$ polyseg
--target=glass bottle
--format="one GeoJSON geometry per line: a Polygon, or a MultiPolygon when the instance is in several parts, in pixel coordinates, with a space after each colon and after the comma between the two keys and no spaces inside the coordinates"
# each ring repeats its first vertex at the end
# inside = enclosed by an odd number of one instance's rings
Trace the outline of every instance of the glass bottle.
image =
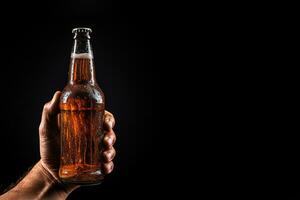
{"type": "Polygon", "coordinates": [[[61,154],[59,174],[60,179],[64,182],[79,184],[83,185],[90,184],[100,184],[104,177],[101,168],[100,154],[101,154],[103,135],[103,120],[105,107],[104,100],[104,95],[96,82],[92,48],[90,42],[90,34],[92,30],[88,28],[75,28],[72,32],[74,35],[74,42],[69,70],[69,74],[68,83],[64,89],[61,96],[60,103],[61,116],[60,120],[61,124],[61,154]]]}

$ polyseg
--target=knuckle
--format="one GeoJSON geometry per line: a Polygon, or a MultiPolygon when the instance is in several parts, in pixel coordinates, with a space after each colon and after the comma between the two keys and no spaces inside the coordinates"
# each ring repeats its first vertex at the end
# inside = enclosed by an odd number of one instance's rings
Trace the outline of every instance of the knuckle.
{"type": "Polygon", "coordinates": [[[47,104],[44,104],[43,111],[45,112],[49,112],[50,108],[50,107],[49,103],[45,103],[47,104]]]}
{"type": "Polygon", "coordinates": [[[113,172],[112,171],[114,167],[114,163],[112,161],[110,162],[106,164],[105,165],[104,167],[106,172],[107,173],[113,172]]]}
{"type": "Polygon", "coordinates": [[[115,151],[113,150],[109,150],[105,152],[104,153],[104,157],[106,161],[106,163],[107,161],[109,165],[114,158],[115,156],[115,151]]]}
{"type": "Polygon", "coordinates": [[[39,126],[39,132],[40,134],[44,134],[45,132],[45,128],[44,124],[41,123],[39,126]]]}
{"type": "Polygon", "coordinates": [[[105,113],[105,118],[109,119],[109,121],[113,120],[114,122],[114,115],[111,113],[107,111],[105,113]]]}
{"type": "Polygon", "coordinates": [[[105,143],[109,143],[110,138],[106,133],[106,135],[103,140],[104,140],[105,143]]]}
{"type": "Polygon", "coordinates": [[[110,117],[112,121],[116,121],[113,119],[115,119],[113,114],[111,113],[110,112],[110,117]]]}
{"type": "Polygon", "coordinates": [[[103,153],[105,158],[108,158],[109,157],[109,153],[110,152],[106,151],[104,152],[103,153]]]}
{"type": "Polygon", "coordinates": [[[109,111],[105,110],[105,115],[112,115],[109,111]]]}
{"type": "Polygon", "coordinates": [[[117,139],[117,138],[114,132],[113,133],[113,145],[116,143],[117,139]]]}
{"type": "Polygon", "coordinates": [[[114,157],[115,157],[117,153],[115,149],[116,148],[112,148],[112,152],[114,157]]]}
{"type": "Polygon", "coordinates": [[[114,167],[114,163],[112,162],[111,161],[110,170],[111,171],[112,171],[114,167]]]}

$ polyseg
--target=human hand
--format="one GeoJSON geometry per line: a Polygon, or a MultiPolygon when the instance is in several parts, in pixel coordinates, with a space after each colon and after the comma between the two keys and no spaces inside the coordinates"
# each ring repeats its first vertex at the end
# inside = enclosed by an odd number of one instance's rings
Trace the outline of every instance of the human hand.
{"type": "MultiPolygon", "coordinates": [[[[58,120],[59,118],[59,99],[62,92],[56,92],[51,101],[45,104],[42,115],[42,119],[39,127],[40,149],[41,159],[28,173],[18,184],[4,194],[0,196],[0,200],[29,200],[36,199],[59,200],[64,200],[75,189],[80,186],[72,184],[62,184],[59,180],[58,175],[60,160],[60,124],[58,120]]],[[[113,115],[106,111],[104,118],[104,127],[105,133],[103,141],[105,150],[102,152],[103,164],[102,168],[105,175],[112,172],[114,166],[112,161],[116,153],[113,145],[116,139],[115,133],[112,129],[115,123],[113,115]]]]}
{"type": "MultiPolygon", "coordinates": [[[[59,106],[59,101],[61,92],[57,91],[54,95],[51,101],[45,104],[43,110],[41,122],[39,128],[40,150],[41,160],[41,164],[47,171],[55,180],[59,181],[58,174],[60,162],[60,139],[59,106]]],[[[102,167],[104,174],[109,174],[113,169],[114,165],[112,161],[116,153],[113,145],[116,141],[116,137],[113,129],[115,122],[113,115],[105,110],[104,121],[104,128],[105,132],[104,139],[105,148],[102,154],[103,161],[103,165],[102,167]]]]}

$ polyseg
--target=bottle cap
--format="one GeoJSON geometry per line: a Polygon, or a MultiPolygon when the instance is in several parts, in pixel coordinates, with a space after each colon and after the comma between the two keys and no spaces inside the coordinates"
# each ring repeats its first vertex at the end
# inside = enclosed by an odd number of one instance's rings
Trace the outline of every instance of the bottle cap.
{"type": "Polygon", "coordinates": [[[90,33],[93,31],[89,28],[81,27],[77,28],[74,28],[72,31],[72,33],[82,33],[85,32],[90,33]]]}

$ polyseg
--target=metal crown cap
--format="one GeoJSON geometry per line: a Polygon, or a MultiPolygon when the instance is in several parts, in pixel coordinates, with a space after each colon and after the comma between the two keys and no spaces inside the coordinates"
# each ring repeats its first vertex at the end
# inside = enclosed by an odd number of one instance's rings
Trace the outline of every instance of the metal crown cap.
{"type": "Polygon", "coordinates": [[[93,31],[89,28],[81,27],[77,28],[74,28],[72,31],[72,33],[82,33],[85,32],[90,33],[93,31]]]}

